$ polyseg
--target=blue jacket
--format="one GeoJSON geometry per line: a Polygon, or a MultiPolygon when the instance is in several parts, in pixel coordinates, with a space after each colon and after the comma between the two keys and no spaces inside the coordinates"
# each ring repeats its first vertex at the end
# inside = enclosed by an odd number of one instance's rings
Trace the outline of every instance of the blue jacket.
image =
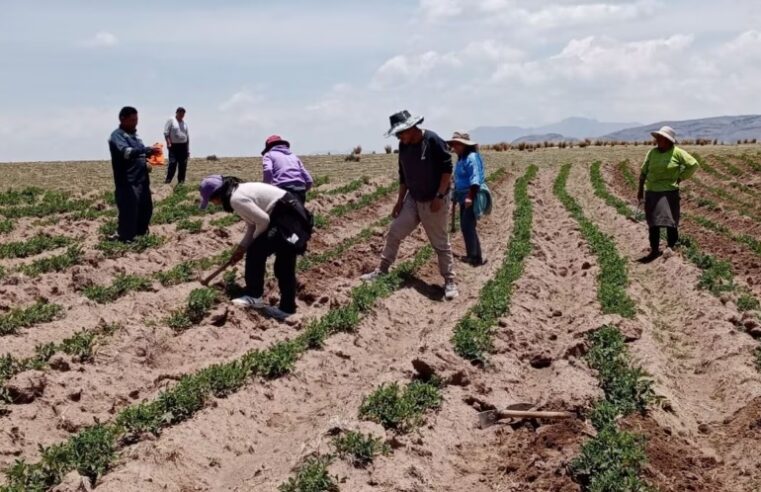
{"type": "Polygon", "coordinates": [[[117,186],[145,184],[149,182],[147,163],[146,158],[151,152],[151,148],[145,146],[139,137],[136,132],[131,134],[117,127],[110,136],[109,143],[115,185],[117,186]]]}
{"type": "Polygon", "coordinates": [[[479,153],[475,152],[471,152],[464,158],[460,158],[455,166],[454,175],[454,200],[462,206],[469,193],[470,187],[476,185],[480,187],[473,204],[475,214],[477,218],[491,213],[492,205],[492,196],[488,187],[485,183],[484,167],[483,160],[479,153]]]}

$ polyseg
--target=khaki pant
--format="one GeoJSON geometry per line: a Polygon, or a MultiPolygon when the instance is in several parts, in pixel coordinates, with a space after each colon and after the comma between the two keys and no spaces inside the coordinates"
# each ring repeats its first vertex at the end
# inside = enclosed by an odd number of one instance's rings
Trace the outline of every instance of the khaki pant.
{"type": "Polygon", "coordinates": [[[447,226],[450,203],[449,197],[445,199],[440,210],[434,214],[431,210],[431,202],[417,202],[408,194],[405,199],[399,216],[392,222],[381,257],[380,271],[387,272],[396,259],[401,241],[411,234],[419,224],[422,224],[431,245],[437,254],[440,273],[446,282],[454,281],[455,277],[453,269],[453,256],[447,226]]]}

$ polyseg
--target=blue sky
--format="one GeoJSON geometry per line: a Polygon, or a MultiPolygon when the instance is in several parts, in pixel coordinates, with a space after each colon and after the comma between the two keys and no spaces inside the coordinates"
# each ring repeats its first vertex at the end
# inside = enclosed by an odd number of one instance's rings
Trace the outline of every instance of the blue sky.
{"type": "Polygon", "coordinates": [[[0,32],[0,161],[99,159],[107,157],[106,136],[117,125],[116,114],[123,104],[135,105],[141,113],[140,134],[148,143],[160,140],[162,124],[179,104],[187,107],[194,155],[255,155],[269,133],[283,133],[298,152],[345,151],[358,144],[380,151],[389,114],[404,107],[426,116],[427,125],[443,134],[482,125],[540,125],[571,116],[585,116],[607,121],[649,121],[761,112],[758,90],[761,65],[761,2],[746,0],[711,2],[703,0],[607,0],[582,2],[567,0],[389,0],[372,2],[283,0],[278,2],[173,0],[150,2],[3,0],[0,32]]]}

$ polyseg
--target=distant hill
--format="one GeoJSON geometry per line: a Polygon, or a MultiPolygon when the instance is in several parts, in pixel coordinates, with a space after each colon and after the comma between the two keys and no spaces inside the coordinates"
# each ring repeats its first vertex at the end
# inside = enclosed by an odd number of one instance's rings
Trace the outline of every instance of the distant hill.
{"type": "Polygon", "coordinates": [[[603,140],[636,141],[649,140],[651,131],[656,131],[663,126],[670,126],[676,130],[678,140],[708,139],[731,143],[741,140],[757,138],[761,140],[761,115],[743,115],[741,116],[725,116],[679,121],[663,121],[647,125],[630,128],[608,134],[599,139],[603,140]]]}
{"type": "Polygon", "coordinates": [[[511,144],[528,143],[534,143],[551,142],[555,143],[562,142],[570,142],[568,141],[576,142],[580,139],[570,138],[566,137],[558,133],[549,133],[547,134],[529,135],[521,137],[512,141],[511,144]]]}
{"type": "Polygon", "coordinates": [[[511,142],[517,139],[539,135],[556,134],[572,139],[596,138],[610,133],[640,125],[640,123],[621,123],[601,122],[594,119],[575,117],[571,117],[556,123],[534,128],[528,128],[516,126],[481,127],[471,130],[471,137],[482,144],[493,144],[503,142],[511,142]]]}

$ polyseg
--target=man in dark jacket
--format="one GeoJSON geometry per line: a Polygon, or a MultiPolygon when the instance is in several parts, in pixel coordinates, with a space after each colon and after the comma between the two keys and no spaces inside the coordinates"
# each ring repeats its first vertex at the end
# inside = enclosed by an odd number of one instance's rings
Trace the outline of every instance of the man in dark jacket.
{"type": "Polygon", "coordinates": [[[118,236],[113,238],[123,242],[133,241],[136,236],[147,235],[153,209],[150,187],[149,172],[146,158],[162,151],[158,148],[146,147],[137,135],[138,113],[135,108],[127,106],[121,109],[119,115],[120,127],[113,131],[109,139],[109,143],[115,186],[115,197],[118,210],[118,236]]]}
{"type": "Polygon", "coordinates": [[[387,273],[391,265],[396,259],[401,241],[414,231],[421,223],[438,257],[439,270],[445,282],[445,297],[448,301],[458,296],[453,267],[453,258],[447,225],[449,202],[449,195],[453,166],[447,143],[434,132],[418,128],[423,121],[423,117],[415,117],[405,110],[390,116],[391,128],[385,136],[395,135],[399,140],[399,176],[400,184],[398,198],[392,212],[394,219],[387,236],[379,268],[373,272],[362,276],[363,280],[371,280],[380,275],[387,273]]]}

